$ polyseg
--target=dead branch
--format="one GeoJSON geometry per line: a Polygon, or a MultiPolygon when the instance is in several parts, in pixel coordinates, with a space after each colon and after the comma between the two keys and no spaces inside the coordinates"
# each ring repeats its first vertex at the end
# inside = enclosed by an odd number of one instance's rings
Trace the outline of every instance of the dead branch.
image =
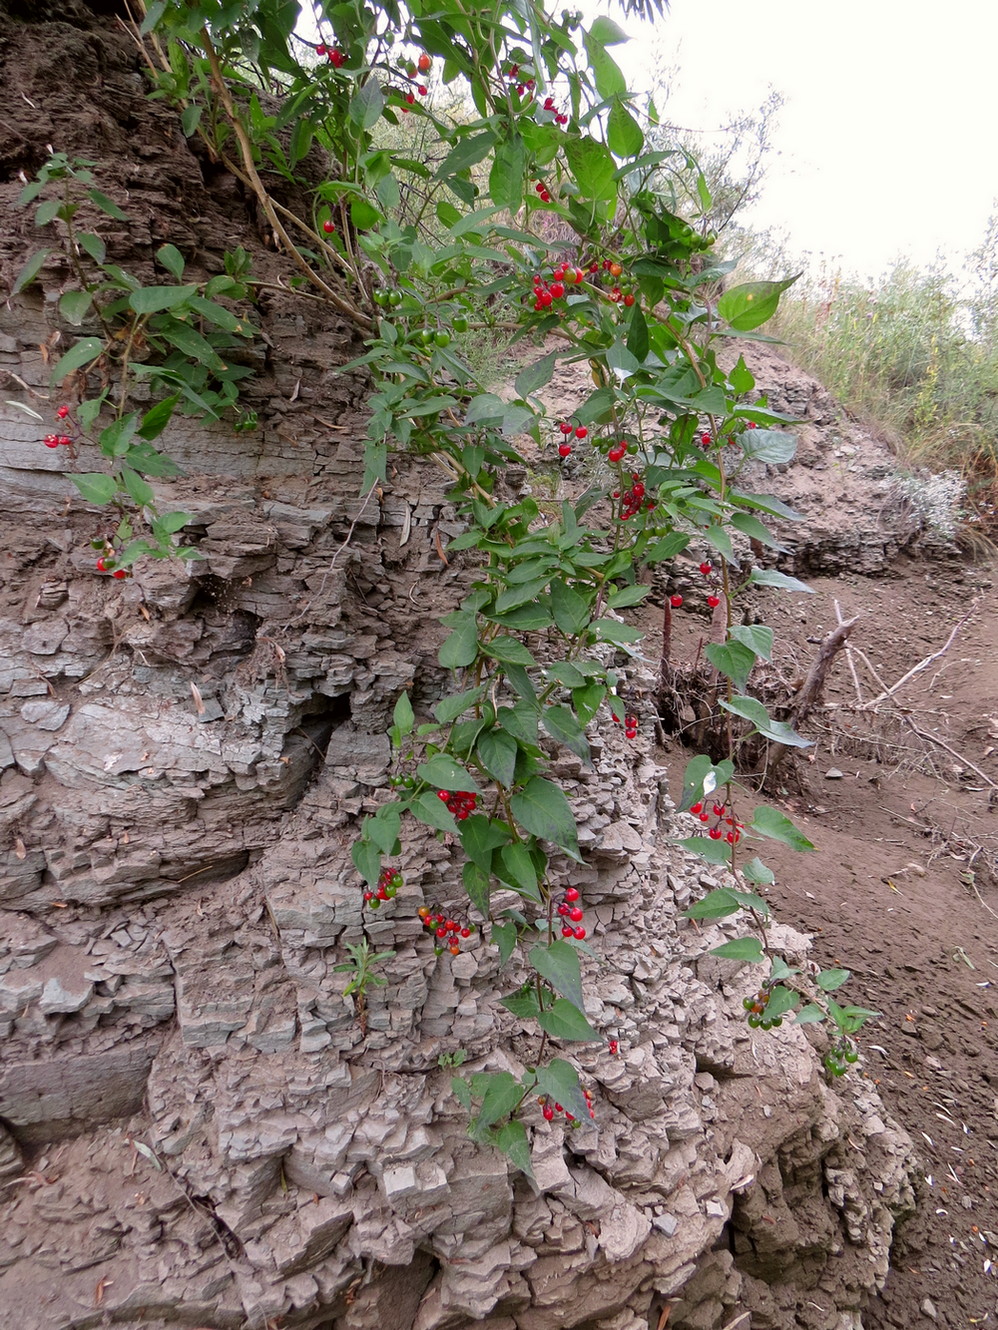
{"type": "Polygon", "coordinates": [[[829,670],[836,654],[843,648],[852,629],[858,620],[857,616],[838,625],[823,641],[808,673],[792,704],[791,721],[796,727],[820,703],[829,670]]]}
{"type": "Polygon", "coordinates": [[[934,735],[919,728],[909,715],[901,715],[900,720],[920,738],[941,748],[947,752],[961,764],[969,768],[993,790],[998,789],[998,784],[970,760],[958,752],[943,740],[934,735]]]}
{"type": "MultiPolygon", "coordinates": [[[[862,705],[864,700],[850,645],[847,640],[845,646],[846,660],[853,682],[858,702],[862,705]]],[[[837,621],[840,626],[845,623],[838,601],[833,600],[837,621]]]]}
{"type": "Polygon", "coordinates": [[[976,610],[979,601],[975,598],[970,607],[960,621],[955,625],[945,643],[939,650],[929,655],[919,662],[896,682],[871,701],[866,704],[866,710],[873,710],[881,703],[894,695],[898,690],[945,653],[952,644],[960,630],[976,610]]]}

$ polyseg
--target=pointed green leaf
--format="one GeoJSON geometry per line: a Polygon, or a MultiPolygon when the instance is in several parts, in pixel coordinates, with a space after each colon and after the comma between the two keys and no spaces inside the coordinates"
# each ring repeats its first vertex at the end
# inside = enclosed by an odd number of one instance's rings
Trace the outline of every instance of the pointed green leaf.
{"type": "Polygon", "coordinates": [[[476,813],[471,815],[459,824],[459,833],[464,850],[470,859],[486,872],[491,870],[494,849],[508,843],[511,837],[510,832],[506,824],[493,821],[484,815],[476,813]]]}
{"type": "Polygon", "coordinates": [[[758,733],[769,740],[786,746],[799,747],[812,746],[812,742],[797,734],[789,724],[771,719],[764,705],[756,699],[744,696],[736,696],[729,700],[720,699],[719,706],[749,721],[758,733]]]}
{"type": "Polygon", "coordinates": [[[102,473],[86,473],[82,474],[71,474],[69,478],[77,488],[83,498],[89,502],[101,505],[109,503],[118,491],[118,485],[115,477],[102,473]]]}
{"type": "Polygon", "coordinates": [[[644,143],[644,135],[638,122],[618,95],[614,99],[607,120],[607,140],[610,150],[619,158],[634,158],[640,153],[644,143]]]}
{"type": "Polygon", "coordinates": [[[463,865],[462,872],[462,879],[465,890],[473,906],[485,917],[489,917],[490,909],[491,877],[489,872],[485,870],[478,864],[470,860],[463,865]]]}
{"type": "Polygon", "coordinates": [[[417,776],[435,788],[450,791],[481,793],[474,779],[466,769],[445,754],[438,754],[431,757],[417,768],[417,776]]]}
{"type": "Polygon", "coordinates": [[[407,693],[402,691],[397,700],[393,712],[393,722],[402,737],[409,735],[413,730],[415,719],[411,702],[407,693]]]}
{"type": "Polygon", "coordinates": [[[530,1146],[524,1125],[517,1119],[503,1125],[497,1132],[495,1138],[496,1145],[510,1160],[515,1167],[532,1179],[533,1173],[530,1146]]]}
{"type": "Polygon", "coordinates": [[[48,248],[36,252],[22,268],[12,288],[12,294],[16,295],[32,284],[38,276],[46,260],[52,251],[48,248]]]}
{"type": "Polygon", "coordinates": [[[710,663],[726,677],[733,681],[737,689],[741,690],[745,687],[750,673],[756,662],[755,654],[746,646],[735,640],[724,643],[708,643],[703,651],[710,663]]]}
{"type": "Polygon", "coordinates": [[[88,365],[103,353],[104,347],[102,340],[98,337],[90,336],[81,339],[60,359],[52,373],[51,381],[54,386],[70,374],[88,365]]]}
{"type": "Polygon", "coordinates": [[[366,131],[371,129],[380,118],[384,109],[385,101],[379,82],[374,77],[370,77],[350,100],[349,117],[361,130],[366,131]]]}
{"type": "Polygon", "coordinates": [[[141,315],[145,315],[181,306],[197,293],[197,285],[188,285],[184,286],[146,286],[130,293],[128,302],[131,309],[141,315]]]}
{"type": "Polygon", "coordinates": [[[826,992],[833,991],[843,985],[851,976],[851,971],[844,969],[833,968],[821,971],[816,978],[815,982],[820,989],[826,992]]]}
{"type": "Polygon", "coordinates": [[[445,668],[452,669],[466,667],[472,664],[478,655],[477,621],[475,615],[470,613],[460,613],[460,621],[454,626],[452,631],[441,647],[438,654],[439,663],[445,668]]]}
{"type": "Polygon", "coordinates": [[[556,844],[573,858],[581,861],[578,849],[576,823],[567,799],[561,787],[540,777],[535,777],[529,780],[521,793],[513,796],[510,809],[519,823],[529,833],[556,844]]]}
{"type": "Polygon", "coordinates": [[[750,829],[755,832],[786,844],[798,851],[813,851],[816,847],[799,830],[790,819],[777,809],[766,805],[758,805],[755,810],[750,829]]]}
{"type": "Polygon", "coordinates": [[[141,422],[136,432],[142,438],[148,441],[152,441],[160,435],[172,418],[173,412],[179,400],[179,394],[174,394],[158,403],[143,415],[141,422]]]}
{"type": "Polygon", "coordinates": [[[825,1012],[819,1007],[813,1004],[808,1004],[802,1008],[795,1018],[798,1024],[822,1022],[825,1018],[825,1012]]]}
{"type": "Polygon", "coordinates": [[[537,871],[528,849],[521,842],[503,846],[498,855],[498,861],[494,866],[494,870],[500,879],[517,890],[522,895],[540,905],[542,899],[537,883],[537,871]]]}
{"type": "Polygon", "coordinates": [[[424,791],[411,802],[410,807],[413,814],[418,820],[431,827],[453,833],[457,831],[458,825],[443,801],[439,800],[437,794],[430,791],[424,791]]]}
{"type": "Polygon", "coordinates": [[[731,959],[753,962],[761,962],[765,959],[761,943],[758,938],[749,936],[733,940],[712,949],[709,954],[731,959]]]}
{"type": "Polygon", "coordinates": [[[719,865],[729,864],[731,847],[722,839],[715,840],[704,835],[680,838],[677,843],[682,847],[711,863],[719,865]]]}
{"type": "Polygon", "coordinates": [[[500,965],[505,966],[515,948],[517,935],[516,925],[511,921],[492,925],[490,935],[490,942],[499,949],[500,965]]]}
{"type": "Polygon", "coordinates": [[[493,1073],[479,1073],[474,1075],[471,1082],[473,1094],[482,1094],[482,1103],[473,1123],[475,1128],[482,1128],[508,1116],[519,1104],[523,1097],[523,1088],[509,1071],[493,1073]]]}
{"type": "Polygon", "coordinates": [[[128,215],[106,195],[92,187],[87,193],[92,202],[109,216],[120,221],[129,221],[128,215]]]}
{"type": "Polygon", "coordinates": [[[507,789],[513,784],[517,752],[517,742],[511,734],[500,728],[493,728],[481,734],[477,742],[477,756],[488,774],[507,789]]]}
{"type": "Polygon", "coordinates": [[[581,1090],[577,1070],[563,1059],[553,1059],[550,1065],[537,1069],[537,1089],[539,1093],[548,1095],[554,1102],[559,1103],[582,1123],[589,1123],[589,1108],[581,1090]]]}
{"type": "Polygon", "coordinates": [[[66,291],[60,298],[59,305],[60,312],[65,319],[74,326],[79,326],[85,318],[92,305],[92,295],[89,291],[81,290],[66,291]]]}
{"type": "Polygon", "coordinates": [[[161,246],[156,253],[157,261],[179,282],[182,278],[185,265],[185,261],[179,249],[172,244],[167,243],[161,246]]]}
{"type": "Polygon", "coordinates": [[[772,628],[762,625],[737,625],[732,627],[730,635],[733,640],[741,643],[758,657],[767,661],[771,660],[774,636],[772,628]]]}
{"type": "Polygon", "coordinates": [[[510,636],[500,634],[487,643],[483,643],[482,648],[484,652],[502,663],[506,663],[530,667],[536,665],[534,658],[521,641],[510,636]]]}
{"type": "Polygon", "coordinates": [[[357,870],[367,883],[372,886],[376,884],[380,874],[381,856],[376,846],[370,841],[366,839],[356,840],[351,848],[351,858],[357,870]]]}
{"type": "Polygon", "coordinates": [[[799,274],[791,278],[778,282],[753,282],[734,287],[722,295],[717,304],[717,315],[736,332],[751,331],[770,319],[777,310],[780,294],[797,280],[799,274]]]}
{"type": "Polygon", "coordinates": [[[797,579],[774,570],[758,568],[752,570],[749,579],[750,584],[812,594],[814,594],[813,588],[797,579]]]}
{"type": "Polygon", "coordinates": [[[582,728],[571,709],[563,705],[552,705],[541,709],[541,724],[548,734],[562,743],[586,761],[590,758],[589,746],[582,728]]]}
{"type": "Polygon", "coordinates": [[[550,589],[552,609],[557,627],[567,636],[572,637],[579,635],[589,623],[590,617],[587,601],[577,592],[560,580],[553,580],[550,589]]]}
{"type": "Polygon", "coordinates": [[[772,885],[775,881],[775,875],[758,857],[754,857],[742,867],[742,875],[746,880],[759,885],[772,885]]]}
{"type": "Polygon", "coordinates": [[[151,486],[133,470],[127,466],[122,468],[121,475],[121,482],[129,495],[139,507],[145,507],[154,503],[155,496],[151,486]]]}
{"type": "Polygon", "coordinates": [[[571,1002],[563,998],[557,998],[550,1009],[539,1012],[537,1019],[541,1027],[546,1033],[554,1038],[573,1041],[598,1041],[600,1037],[590,1024],[582,1012],[571,1002]]]}
{"type": "Polygon", "coordinates": [[[564,940],[556,940],[548,946],[535,946],[530,950],[528,959],[535,970],[551,984],[553,988],[578,1008],[580,1012],[584,1012],[585,1006],[581,982],[580,962],[578,952],[564,940]]]}

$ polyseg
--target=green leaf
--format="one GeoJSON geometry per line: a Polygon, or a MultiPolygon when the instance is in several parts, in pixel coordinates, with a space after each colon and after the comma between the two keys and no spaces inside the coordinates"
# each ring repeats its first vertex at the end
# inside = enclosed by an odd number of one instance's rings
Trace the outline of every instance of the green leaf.
{"type": "Polygon", "coordinates": [[[771,465],[778,465],[790,462],[796,453],[797,443],[795,436],[783,431],[758,429],[743,431],[740,437],[741,449],[748,458],[771,465]]]}
{"type": "Polygon", "coordinates": [[[494,870],[499,878],[536,903],[540,904],[542,899],[537,883],[537,869],[526,846],[521,843],[506,844],[500,851],[494,870]]]}
{"type": "Polygon", "coordinates": [[[349,107],[349,118],[363,131],[370,130],[380,118],[384,109],[385,101],[380,85],[372,76],[351,99],[349,107]]]}
{"type": "Polygon", "coordinates": [[[161,246],[156,253],[156,257],[161,266],[167,269],[170,274],[176,278],[178,282],[182,279],[185,263],[183,256],[177,247],[168,243],[161,246]]]}
{"type": "Polygon", "coordinates": [[[726,677],[731,679],[740,691],[746,686],[747,680],[756,662],[756,656],[752,650],[740,642],[734,640],[722,644],[710,643],[705,646],[704,652],[711,664],[726,677]]]}
{"type": "Polygon", "coordinates": [[[496,1133],[495,1144],[510,1160],[513,1165],[533,1180],[532,1160],[529,1142],[524,1125],[517,1119],[503,1125],[496,1133]]]}
{"type": "Polygon", "coordinates": [[[779,841],[798,851],[814,851],[815,845],[803,835],[790,819],[777,809],[766,805],[758,805],[755,810],[750,829],[759,834],[779,841]]]}
{"type": "Polygon", "coordinates": [[[746,880],[759,885],[772,885],[775,881],[775,875],[758,857],[754,857],[742,867],[742,875],[746,880]]]}
{"type": "Polygon", "coordinates": [[[765,959],[761,942],[755,937],[748,936],[730,941],[712,949],[709,954],[731,959],[753,962],[761,962],[765,959]]]}
{"type": "Polygon", "coordinates": [[[519,397],[524,398],[544,387],[549,383],[554,373],[560,353],[555,351],[548,354],[524,368],[517,376],[515,382],[515,391],[519,397]]]}
{"type": "Polygon", "coordinates": [[[547,733],[564,744],[588,763],[590,756],[589,746],[582,728],[571,709],[563,705],[552,705],[541,709],[541,724],[547,733]]]}
{"type": "Polygon", "coordinates": [[[466,769],[445,754],[436,754],[417,767],[416,775],[435,788],[450,791],[481,793],[474,779],[466,769]]]}
{"type": "Polygon", "coordinates": [[[59,301],[59,309],[64,318],[74,326],[79,326],[83,321],[92,305],[92,295],[89,291],[79,290],[72,290],[64,292],[59,301]]]}
{"type": "Polygon", "coordinates": [[[833,968],[821,971],[815,979],[817,987],[826,992],[833,991],[843,985],[851,976],[851,971],[844,969],[833,968]]]}
{"type": "Polygon", "coordinates": [[[719,706],[749,721],[757,732],[772,742],[793,747],[809,747],[813,744],[795,732],[789,724],[771,719],[764,705],[756,699],[745,696],[736,696],[729,700],[719,699],[719,706]]]}
{"type": "Polygon", "coordinates": [[[701,900],[693,905],[683,912],[683,917],[694,919],[713,919],[725,917],[736,912],[741,908],[730,889],[718,889],[710,892],[701,900]]]}
{"type": "Polygon", "coordinates": [[[121,482],[129,495],[139,507],[146,507],[154,503],[155,495],[150,484],[129,467],[125,466],[121,472],[121,482]]]}
{"type": "Polygon", "coordinates": [[[83,474],[71,474],[69,478],[77,488],[81,495],[86,501],[100,505],[105,505],[110,502],[118,491],[118,485],[115,477],[102,473],[85,473],[83,474]]]}
{"type": "Polygon", "coordinates": [[[403,691],[397,699],[393,712],[393,722],[401,736],[407,736],[412,732],[415,721],[414,712],[407,692],[403,691]]]}
{"type": "Polygon", "coordinates": [[[369,885],[375,885],[380,874],[381,856],[376,846],[370,841],[366,839],[356,840],[351,848],[351,857],[355,867],[359,873],[369,885]]]}
{"type": "Polygon", "coordinates": [[[561,580],[556,580],[551,583],[551,605],[556,625],[562,633],[569,637],[578,636],[589,623],[590,617],[588,604],[582,596],[561,580]]]}
{"type": "Polygon", "coordinates": [[[495,153],[489,177],[489,193],[495,205],[514,213],[520,208],[523,197],[524,174],[526,169],[526,157],[523,139],[518,133],[500,143],[495,153]]]}
{"type": "Polygon", "coordinates": [[[530,581],[518,583],[510,586],[496,598],[494,618],[500,616],[528,602],[534,602],[537,598],[546,588],[551,575],[546,575],[530,581]]]}
{"type": "MultiPolygon", "coordinates": [[[[63,209],[63,202],[57,198],[43,201],[36,210],[34,220],[35,226],[40,228],[49,224],[59,216],[63,209]]],[[[71,207],[71,211],[75,212],[75,208],[71,207]]]]}
{"type": "Polygon", "coordinates": [[[734,287],[721,296],[717,304],[717,313],[735,332],[745,332],[753,330],[772,317],[778,307],[780,294],[798,279],[798,275],[780,282],[753,282],[734,287]]]}
{"type": "Polygon", "coordinates": [[[573,858],[581,862],[577,841],[576,823],[567,799],[561,787],[541,777],[535,777],[529,780],[521,793],[513,796],[511,803],[512,813],[522,827],[530,833],[557,845],[573,858]]]}
{"type": "Polygon", "coordinates": [[[650,591],[650,587],[635,584],[622,586],[615,588],[608,597],[607,603],[610,608],[617,609],[633,606],[643,601],[650,591]]]}
{"type": "Polygon", "coordinates": [[[441,724],[449,724],[455,720],[480,701],[484,695],[484,685],[479,687],[443,698],[434,708],[434,715],[441,724]]]}
{"type": "Polygon", "coordinates": [[[800,1002],[800,998],[796,993],[782,985],[776,985],[770,989],[769,998],[766,1007],[764,1019],[769,1020],[778,1018],[795,1009],[800,1002]]]}
{"type": "Polygon", "coordinates": [[[172,418],[173,412],[180,398],[180,394],[175,394],[162,400],[144,414],[136,432],[144,440],[151,441],[158,437],[163,431],[172,418]]]}
{"type": "Polygon", "coordinates": [[[470,1113],[471,1107],[471,1091],[468,1082],[462,1077],[454,1077],[451,1081],[452,1090],[464,1109],[470,1113]]]}
{"type": "Polygon", "coordinates": [[[156,533],[168,537],[178,532],[190,523],[193,519],[191,514],[179,511],[173,511],[156,518],[153,523],[153,528],[156,533]]]}
{"type": "Polygon", "coordinates": [[[766,546],[779,552],[786,552],[788,547],[776,539],[766,526],[753,514],[740,512],[732,513],[731,520],[732,526],[750,539],[754,539],[766,546]]]}
{"type": "Polygon", "coordinates": [[[571,1112],[576,1119],[584,1124],[589,1122],[589,1109],[580,1087],[577,1070],[563,1059],[553,1059],[550,1065],[537,1069],[537,1089],[540,1094],[545,1094],[571,1112]]]}
{"type": "Polygon", "coordinates": [[[825,1013],[820,1007],[813,1004],[808,1004],[802,1008],[795,1018],[797,1024],[812,1023],[817,1023],[825,1020],[825,1013]]]}
{"type": "Polygon", "coordinates": [[[93,203],[109,216],[116,220],[128,222],[129,218],[125,212],[106,195],[96,189],[92,188],[86,192],[93,203]]]}
{"type": "Polygon", "coordinates": [[[489,155],[497,141],[496,135],[490,131],[471,136],[461,138],[448,154],[438,169],[437,174],[438,178],[454,175],[475,165],[489,155]]]}
{"type": "Polygon", "coordinates": [[[606,99],[619,96],[626,93],[626,79],[616,62],[606,51],[602,42],[590,33],[583,38],[597,90],[601,98],[606,99]]]}
{"type": "Polygon", "coordinates": [[[527,667],[536,665],[534,658],[524,644],[517,639],[507,635],[500,634],[487,643],[483,643],[482,648],[484,652],[502,663],[527,666],[527,667]]]}
{"type": "Polygon", "coordinates": [[[738,361],[729,374],[729,381],[735,395],[741,396],[751,391],[755,386],[755,378],[745,364],[743,357],[739,356],[738,361]]]}
{"type": "Polygon", "coordinates": [[[533,985],[529,983],[501,1000],[500,1004],[521,1020],[531,1020],[536,1018],[541,1009],[537,993],[533,985]]]}
{"type": "Polygon", "coordinates": [[[79,340],[57,363],[52,373],[51,381],[54,386],[70,374],[88,365],[103,353],[104,345],[100,338],[91,336],[79,340]]]}
{"type": "Polygon", "coordinates": [[[131,292],[128,298],[129,308],[142,316],[168,309],[176,308],[184,304],[197,294],[197,285],[178,286],[146,286],[131,292]]]}
{"type": "Polygon", "coordinates": [[[382,853],[389,855],[395,853],[395,846],[398,839],[401,824],[400,803],[396,801],[379,808],[376,814],[364,819],[364,836],[375,844],[382,853]]]}
{"type": "Polygon", "coordinates": [[[440,648],[438,655],[439,662],[444,668],[455,669],[470,666],[478,656],[477,620],[474,613],[460,612],[460,619],[440,648]]]}
{"type": "Polygon", "coordinates": [[[458,825],[453,816],[434,792],[424,791],[411,802],[410,807],[413,814],[418,820],[431,827],[453,833],[457,831],[458,825]]]}
{"type": "Polygon", "coordinates": [[[649,333],[646,319],[640,302],[636,302],[632,308],[626,339],[626,349],[639,365],[646,360],[650,347],[649,333]]]}
{"type": "Polygon", "coordinates": [[[470,859],[486,872],[491,871],[493,852],[497,847],[508,844],[512,835],[505,823],[496,822],[484,815],[475,813],[459,824],[458,829],[463,848],[470,859]]]}
{"type": "Polygon", "coordinates": [[[548,678],[556,681],[570,688],[583,687],[587,681],[586,676],[573,664],[567,661],[562,661],[546,667],[545,672],[548,678]]]}
{"type": "Polygon", "coordinates": [[[644,635],[642,630],[631,625],[607,618],[601,618],[592,625],[598,641],[619,644],[632,644],[640,641],[644,635]]]}
{"type": "Polygon", "coordinates": [[[755,567],[752,571],[749,578],[751,584],[813,594],[813,589],[805,583],[775,570],[765,569],[755,567]]]}
{"type": "Polygon", "coordinates": [[[757,657],[767,661],[771,660],[774,636],[772,628],[762,625],[737,625],[731,628],[731,639],[742,644],[757,657]]]}
{"type": "Polygon", "coordinates": [[[517,933],[516,925],[512,922],[492,924],[490,935],[490,941],[498,948],[501,967],[506,965],[516,945],[517,933]]]}
{"type": "MultiPolygon", "coordinates": [[[[569,167],[583,197],[612,206],[616,203],[617,187],[615,178],[616,162],[607,147],[591,138],[566,139],[564,149],[569,167]]],[[[624,91],[626,84],[614,91],[624,91]]],[[[604,97],[610,94],[601,93],[604,97]]]]}
{"type": "Polygon", "coordinates": [[[191,137],[196,131],[200,123],[203,111],[203,106],[192,103],[185,108],[181,116],[181,128],[185,137],[191,137]]]}
{"type": "Polygon", "coordinates": [[[206,321],[225,331],[236,335],[251,336],[256,330],[242,317],[214,301],[198,296],[192,296],[189,302],[190,308],[201,314],[206,321]]]}
{"type": "Polygon", "coordinates": [[[682,847],[711,863],[719,865],[729,864],[731,847],[723,839],[714,840],[705,835],[688,837],[679,839],[677,843],[682,847]]]}
{"type": "Polygon", "coordinates": [[[585,1006],[581,982],[580,960],[577,950],[563,940],[556,940],[548,946],[537,945],[530,949],[528,958],[533,968],[561,994],[583,1013],[585,1006]]]}
{"type": "Polygon", "coordinates": [[[12,288],[12,294],[16,295],[29,286],[36,280],[46,260],[52,251],[47,248],[36,252],[22,268],[12,288]]]}
{"type": "Polygon", "coordinates": [[[641,152],[644,142],[644,135],[638,122],[619,97],[614,97],[607,121],[607,140],[610,150],[619,158],[629,158],[637,156],[641,152]]]}
{"type": "Polygon", "coordinates": [[[523,1099],[523,1086],[507,1071],[493,1073],[476,1073],[471,1080],[473,1094],[483,1095],[481,1106],[474,1120],[475,1129],[484,1127],[510,1115],[523,1099]]]}
{"type": "Polygon", "coordinates": [[[517,750],[517,744],[514,737],[501,728],[493,728],[482,733],[479,737],[476,748],[478,757],[488,774],[506,788],[511,786],[514,779],[517,750]]]}
{"type": "Polygon", "coordinates": [[[690,542],[689,536],[679,532],[672,532],[665,537],[650,543],[645,552],[645,561],[650,564],[671,559],[684,550],[690,542]]]}
{"type": "Polygon", "coordinates": [[[476,863],[468,860],[462,867],[462,879],[465,890],[472,904],[483,916],[488,917],[490,909],[491,874],[476,863]]]}
{"type": "Polygon", "coordinates": [[[572,696],[572,703],[581,724],[586,725],[593,719],[598,712],[607,693],[606,685],[599,682],[594,682],[584,687],[573,689],[572,696]]]}
{"type": "Polygon", "coordinates": [[[537,1016],[538,1023],[547,1034],[558,1039],[576,1041],[595,1041],[601,1039],[581,1011],[571,1002],[563,998],[557,998],[550,1009],[540,1011],[537,1016]]]}
{"type": "Polygon", "coordinates": [[[703,537],[712,545],[731,563],[735,563],[733,549],[729,534],[724,527],[716,525],[706,528],[702,533],[703,537]]]}

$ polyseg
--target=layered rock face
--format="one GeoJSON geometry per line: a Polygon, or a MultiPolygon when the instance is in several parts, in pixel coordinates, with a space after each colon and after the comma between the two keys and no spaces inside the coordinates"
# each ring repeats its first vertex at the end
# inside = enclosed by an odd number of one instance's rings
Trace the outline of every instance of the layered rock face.
{"type": "MultiPolygon", "coordinates": [[[[165,506],[187,510],[203,561],[141,569],[125,584],[95,575],[89,541],[103,533],[107,517],[75,500],[23,403],[50,418],[49,363],[60,329],[54,306],[68,275],[53,258],[39,288],[0,307],[0,509],[5,533],[0,609],[0,1308],[18,1330],[176,1326],[517,1330],[760,1327],[858,1328],[864,1296],[884,1276],[894,1217],[910,1204],[906,1139],[886,1123],[866,1081],[831,1092],[799,1027],[752,1035],[740,1008],[753,977],[705,954],[721,936],[678,917],[716,879],[678,852],[665,776],[650,747],[596,738],[593,770],[570,758],[560,766],[579,819],[586,864],[561,870],[583,890],[598,958],[583,966],[590,1017],[621,1049],[568,1046],[593,1094],[597,1119],[573,1132],[529,1115],[536,1186],[496,1153],[472,1143],[450,1084],[455,1068],[520,1071],[538,1052],[498,1001],[517,984],[483,941],[458,957],[436,957],[415,913],[423,903],[462,908],[453,848],[423,831],[406,836],[399,897],[371,921],[348,853],[359,816],[383,798],[392,760],[384,733],[401,690],[425,713],[444,687],[435,654],[463,578],[437,551],[458,528],[430,462],[398,459],[386,488],[358,499],[364,382],[335,371],[359,349],[351,329],[325,308],[280,288],[284,265],[253,232],[252,210],[231,181],[195,154],[164,105],[147,102],[133,47],[81,4],[0,10],[3,272],[9,282],[40,239],[14,201],[51,144],[99,160],[100,183],[135,220],[104,229],[119,262],[151,281],[153,249],[168,239],[211,274],[234,245],[247,247],[263,280],[255,316],[266,337],[248,393],[261,427],[249,436],[180,422],[164,440],[187,477],[159,484],[165,506]],[[364,938],[391,955],[361,1004],[344,995],[346,944],[364,938]],[[45,92],[69,67],[81,92],[71,115],[45,92]]],[[[806,940],[785,934],[787,946],[805,960],[806,940]]]]}

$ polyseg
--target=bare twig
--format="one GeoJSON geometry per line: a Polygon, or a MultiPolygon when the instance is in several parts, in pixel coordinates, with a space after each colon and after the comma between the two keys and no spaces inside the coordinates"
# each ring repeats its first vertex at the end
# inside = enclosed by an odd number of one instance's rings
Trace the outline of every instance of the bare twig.
{"type": "Polygon", "coordinates": [[[969,768],[992,789],[998,789],[998,784],[966,757],[958,752],[943,740],[934,735],[919,728],[909,715],[902,715],[900,720],[920,738],[945,750],[960,763],[969,768]]]}
{"type": "Polygon", "coordinates": [[[977,608],[978,601],[976,597],[965,614],[954,627],[945,643],[940,649],[924,658],[892,685],[871,701],[866,704],[866,710],[873,710],[882,702],[893,696],[897,691],[919,673],[926,669],[930,664],[941,657],[950,647],[961,629],[977,608]]]}
{"type": "MultiPolygon", "coordinates": [[[[845,642],[845,648],[846,660],[853,682],[858,702],[863,705],[864,700],[858,676],[852,654],[852,648],[850,642],[845,642]]],[[[842,625],[846,622],[843,618],[838,601],[834,599],[833,603],[838,624],[842,625]]]]}

